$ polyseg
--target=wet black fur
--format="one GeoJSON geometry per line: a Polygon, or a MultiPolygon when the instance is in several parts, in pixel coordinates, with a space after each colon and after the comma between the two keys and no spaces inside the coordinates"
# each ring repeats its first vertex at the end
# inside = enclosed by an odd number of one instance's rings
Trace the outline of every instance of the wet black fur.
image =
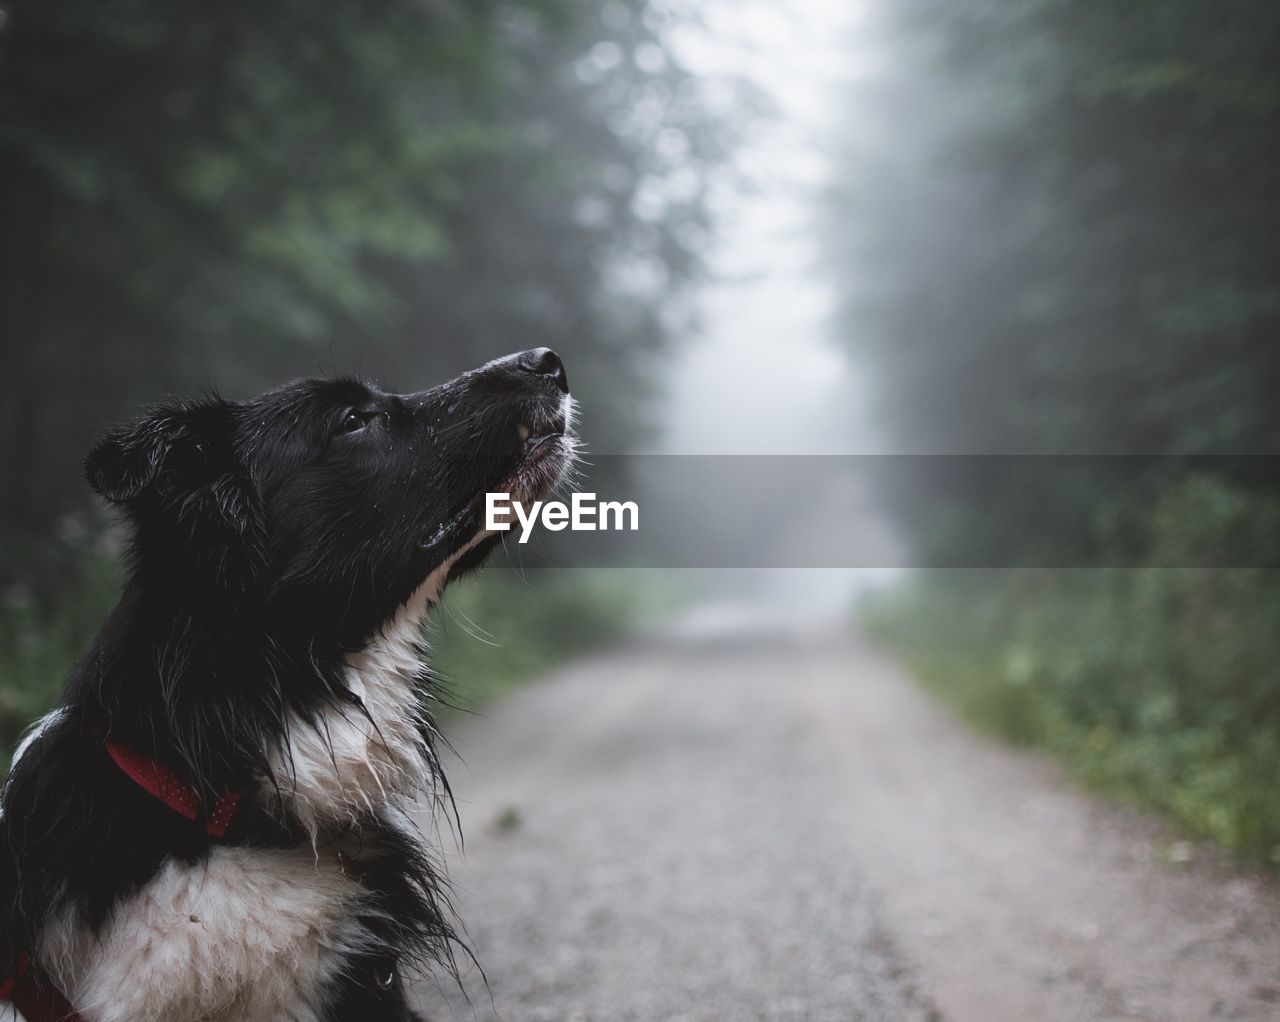
{"type": "MultiPolygon", "coordinates": [[[[266,750],[283,741],[289,713],[313,722],[328,704],[362,708],[343,683],[343,662],[480,526],[481,496],[521,464],[520,423],[548,433],[560,428],[565,376],[557,358],[544,350],[509,357],[429,391],[402,397],[347,379],[297,381],[244,403],[212,398],[159,409],[107,435],[88,457],[85,470],[95,491],[124,510],[134,529],[129,577],[119,604],[65,685],[62,716],[19,759],[0,792],[0,979],[34,948],[51,913],[73,904],[89,927],[99,928],[120,900],[146,884],[169,857],[198,862],[217,840],[141,790],[109,761],[103,743],[119,741],[172,767],[210,803],[227,789],[245,793],[225,843],[264,847],[308,841],[294,818],[253,795],[270,775],[266,750]]],[[[347,966],[346,979],[331,992],[329,1019],[369,1021],[414,1018],[398,978],[386,991],[375,981],[393,963],[452,963],[453,932],[441,878],[427,855],[390,823],[370,816],[360,831],[360,881],[367,887],[383,949],[347,966]]],[[[451,577],[479,563],[492,539],[453,567],[451,577]]]]}

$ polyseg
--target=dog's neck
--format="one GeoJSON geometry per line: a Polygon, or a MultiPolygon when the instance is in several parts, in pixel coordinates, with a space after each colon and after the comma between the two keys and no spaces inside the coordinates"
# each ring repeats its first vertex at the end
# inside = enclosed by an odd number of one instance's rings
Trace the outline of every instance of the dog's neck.
{"type": "Polygon", "coordinates": [[[284,742],[268,752],[273,777],[262,786],[316,840],[321,832],[359,827],[361,819],[391,804],[420,797],[431,803],[442,793],[426,679],[423,631],[429,611],[438,603],[453,563],[486,536],[482,532],[433,571],[395,614],[360,650],[347,655],[343,679],[352,701],[330,704],[314,722],[289,715],[284,742]]]}
{"type": "Polygon", "coordinates": [[[313,722],[289,713],[283,742],[269,751],[268,759],[273,775],[262,788],[315,837],[322,831],[357,826],[360,820],[392,799],[430,795],[434,779],[431,723],[422,686],[424,672],[422,628],[438,590],[423,586],[361,650],[349,655],[342,676],[351,700],[328,705],[313,722]]]}

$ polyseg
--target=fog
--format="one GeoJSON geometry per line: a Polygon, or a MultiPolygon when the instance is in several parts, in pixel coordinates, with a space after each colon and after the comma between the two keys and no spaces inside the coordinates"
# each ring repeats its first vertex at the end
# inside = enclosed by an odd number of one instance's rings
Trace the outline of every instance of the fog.
{"type": "MultiPolygon", "coordinates": [[[[870,63],[859,32],[865,21],[863,5],[819,0],[781,6],[758,0],[699,5],[699,19],[675,40],[676,50],[698,74],[744,81],[761,103],[761,118],[751,125],[711,203],[719,229],[708,256],[707,277],[694,300],[697,333],[675,352],[666,370],[658,450],[668,454],[773,455],[864,454],[876,450],[874,426],[864,392],[867,382],[841,348],[834,326],[836,298],[830,278],[821,272],[820,203],[834,175],[832,140],[845,112],[844,96],[870,63]]],[[[774,619],[786,615],[810,622],[847,612],[854,591],[885,580],[886,572],[874,569],[778,569],[702,576],[710,588],[763,602],[774,619]]],[[[740,504],[722,513],[751,516],[754,508],[740,504]]],[[[761,519],[754,528],[765,535],[772,523],[761,519]]],[[[822,527],[814,521],[790,523],[796,528],[822,527]]],[[[831,516],[837,509],[828,507],[815,517],[831,516]]]]}
{"type": "Polygon", "coordinates": [[[818,271],[820,202],[834,172],[831,141],[844,107],[843,95],[859,72],[858,29],[863,20],[859,4],[816,0],[787,6],[753,1],[699,5],[699,20],[675,38],[676,49],[698,74],[744,81],[761,101],[761,116],[752,123],[710,203],[719,229],[708,254],[708,277],[695,299],[699,330],[676,351],[667,371],[660,450],[674,454],[841,454],[874,450],[863,386],[834,334],[835,297],[830,280],[818,271]]]}
{"type": "MultiPolygon", "coordinates": [[[[498,652],[478,653],[468,627],[437,644],[458,675],[514,681],[710,600],[756,601],[755,620],[786,615],[875,631],[993,729],[1083,756],[1101,741],[1123,781],[1221,843],[1265,857],[1280,843],[1280,817],[1216,777],[1273,777],[1279,715],[1276,634],[1280,345],[1277,10],[1272,0],[1138,0],[1124,5],[1002,0],[608,0],[442,0],[303,13],[297,5],[228,4],[190,11],[147,0],[106,16],[93,0],[0,3],[0,704],[0,750],[52,701],[120,591],[126,545],[121,515],[86,484],[82,460],[102,431],[158,403],[185,423],[188,399],[232,414],[257,393],[299,376],[356,375],[395,393],[414,393],[507,353],[547,346],[565,360],[587,455],[563,486],[639,501],[641,529],[606,537],[568,532],[514,545],[449,597],[457,621],[500,621],[498,652]],[[854,606],[889,581],[892,594],[854,606]]],[[[452,454],[469,463],[511,439],[511,429],[467,436],[452,454]]],[[[245,472],[217,479],[217,487],[257,485],[245,472]]],[[[266,599],[267,570],[245,584],[266,599]]]]}

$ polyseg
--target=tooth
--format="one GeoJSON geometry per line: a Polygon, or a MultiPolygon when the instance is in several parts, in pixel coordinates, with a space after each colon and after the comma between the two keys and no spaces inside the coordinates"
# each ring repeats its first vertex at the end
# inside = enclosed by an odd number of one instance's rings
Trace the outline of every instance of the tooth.
{"type": "Polygon", "coordinates": [[[531,430],[529,426],[522,424],[518,426],[518,432],[520,440],[522,443],[528,440],[531,433],[531,430]]]}

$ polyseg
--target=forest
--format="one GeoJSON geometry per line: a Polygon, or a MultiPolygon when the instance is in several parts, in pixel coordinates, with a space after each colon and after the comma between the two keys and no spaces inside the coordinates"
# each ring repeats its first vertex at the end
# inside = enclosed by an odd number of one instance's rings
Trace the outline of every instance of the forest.
{"type": "MultiPolygon", "coordinates": [[[[4,487],[0,519],[0,760],[29,720],[52,701],[66,672],[116,597],[122,537],[91,499],[79,463],[97,433],[158,400],[210,390],[241,399],[292,376],[352,372],[401,391],[419,390],[508,351],[552,345],[570,366],[594,449],[623,454],[642,436],[655,363],[679,324],[672,303],[697,278],[708,221],[704,194],[731,141],[725,90],[688,74],[667,51],[670,10],[645,0],[378,1],[339,10],[291,0],[186,8],[149,0],[112,4],[7,0],[0,8],[0,416],[4,487]]],[[[558,583],[512,612],[545,622],[556,610],[575,609],[559,638],[559,656],[620,621],[633,594],[558,583]]],[[[546,650],[526,644],[504,655],[513,672],[541,662],[546,650]]],[[[481,590],[461,599],[480,606],[498,598],[481,590]]]]}
{"type": "Polygon", "coordinates": [[[884,22],[884,47],[899,56],[856,93],[831,194],[826,245],[840,299],[841,333],[853,357],[868,365],[891,455],[944,454],[949,470],[894,471],[885,500],[911,539],[919,571],[912,586],[869,611],[880,634],[907,654],[919,675],[981,724],[1011,739],[1054,748],[1085,780],[1170,812],[1192,830],[1256,857],[1280,859],[1280,506],[1280,406],[1274,397],[1280,376],[1280,207],[1274,193],[1280,162],[1280,7],[1260,2],[1002,0],[904,0],[884,22]]]}
{"type": "MultiPolygon", "coordinates": [[[[996,735],[1055,751],[1084,781],[1172,815],[1188,829],[1262,861],[1280,855],[1280,476],[1273,467],[1280,444],[1280,202],[1280,6],[1260,0],[898,0],[866,6],[873,59],[828,99],[833,127],[807,151],[773,153],[777,164],[819,155],[829,165],[809,223],[819,275],[836,297],[832,331],[842,356],[866,381],[884,474],[878,498],[911,553],[906,583],[861,608],[869,627],[946,700],[996,735]]],[[[566,359],[592,454],[627,455],[652,437],[669,355],[699,341],[695,302],[718,231],[715,196],[741,174],[733,155],[749,125],[769,116],[738,83],[690,69],[672,39],[717,5],[650,0],[383,0],[335,9],[288,0],[185,9],[156,1],[0,0],[0,665],[0,765],[29,721],[47,706],[118,592],[123,536],[84,485],[79,461],[98,432],[157,400],[211,390],[239,399],[295,375],[353,372],[400,390],[417,390],[502,353],[546,344],[566,359]]],[[[580,574],[545,581],[535,599],[507,600],[521,573],[494,570],[452,602],[434,638],[444,670],[497,686],[613,636],[666,600],[661,584],[580,574]],[[513,636],[474,673],[472,631],[498,612],[513,636]]]]}

